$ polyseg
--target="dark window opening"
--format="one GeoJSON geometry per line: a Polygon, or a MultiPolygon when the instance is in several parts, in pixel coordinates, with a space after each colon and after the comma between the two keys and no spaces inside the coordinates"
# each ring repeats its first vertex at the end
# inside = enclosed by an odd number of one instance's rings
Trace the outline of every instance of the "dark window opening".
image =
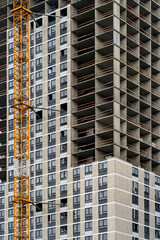
{"type": "Polygon", "coordinates": [[[61,115],[62,116],[67,114],[67,103],[63,104],[61,104],[61,112],[62,110],[61,115]]]}
{"type": "Polygon", "coordinates": [[[48,23],[55,23],[55,17],[53,16],[48,16],[48,23]]]}
{"type": "Polygon", "coordinates": [[[36,27],[41,27],[42,25],[42,18],[35,21],[37,22],[36,27]]]}
{"type": "Polygon", "coordinates": [[[34,28],[34,22],[31,22],[30,26],[31,28],[31,32],[34,28]]]}
{"type": "Polygon", "coordinates": [[[38,203],[37,205],[36,203],[36,212],[38,212],[42,211],[42,203],[38,203]]]}
{"type": "Polygon", "coordinates": [[[61,198],[61,204],[60,202],[61,206],[62,207],[66,207],[67,205],[67,198],[63,198],[62,200],[61,198]]]}
{"type": "Polygon", "coordinates": [[[38,120],[42,119],[42,109],[41,111],[37,111],[36,114],[36,120],[38,120]]]}
{"type": "Polygon", "coordinates": [[[67,8],[63,9],[62,9],[60,13],[60,15],[64,17],[67,16],[67,8]]]}

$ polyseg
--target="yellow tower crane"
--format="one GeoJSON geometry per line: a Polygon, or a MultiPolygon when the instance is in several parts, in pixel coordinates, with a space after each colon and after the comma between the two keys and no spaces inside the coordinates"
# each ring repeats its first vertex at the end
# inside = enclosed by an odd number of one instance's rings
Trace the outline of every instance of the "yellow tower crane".
{"type": "MultiPolygon", "coordinates": [[[[13,10],[11,11],[13,14],[13,30],[14,64],[14,103],[12,106],[14,109],[14,160],[15,168],[17,172],[14,173],[14,197],[13,201],[14,205],[14,240],[29,240],[29,203],[33,204],[34,206],[38,208],[36,204],[29,199],[29,166],[29,147],[29,112],[30,108],[34,111],[34,106],[29,105],[29,14],[35,20],[32,13],[29,9],[29,0],[13,0],[13,10]]],[[[52,108],[41,108],[41,109],[49,111],[52,108]]],[[[52,16],[61,18],[61,16],[49,15],[52,16]]],[[[53,110],[60,112],[63,110],[57,110],[53,110]]],[[[50,204],[45,202],[42,204],[50,204]]],[[[53,205],[61,205],[56,203],[53,205]]],[[[36,22],[37,26],[39,24],[36,22]]]]}
{"type": "Polygon", "coordinates": [[[29,159],[29,110],[31,106],[29,104],[29,15],[32,13],[29,9],[29,0],[13,0],[13,10],[11,11],[13,14],[13,26],[14,48],[14,103],[12,106],[14,109],[14,159],[15,163],[16,171],[14,179],[14,201],[13,199],[14,207],[14,240],[25,240],[29,239],[29,204],[32,203],[29,199],[29,177],[27,173],[28,171],[27,167],[29,159]]]}

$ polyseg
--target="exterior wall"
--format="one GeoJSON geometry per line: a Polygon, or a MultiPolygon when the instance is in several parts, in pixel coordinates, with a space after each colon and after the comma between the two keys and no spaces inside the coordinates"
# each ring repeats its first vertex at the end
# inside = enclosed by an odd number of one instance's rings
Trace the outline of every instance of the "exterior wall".
{"type": "MultiPolygon", "coordinates": [[[[35,2],[30,0],[30,9],[43,15],[37,18],[39,28],[31,18],[30,28],[30,105],[54,109],[63,111],[51,114],[51,111],[42,110],[42,119],[39,119],[31,110],[30,119],[30,153],[30,199],[36,202],[43,202],[42,212],[38,207],[30,206],[30,239],[108,240],[106,239],[121,240],[160,239],[160,224],[155,225],[156,221],[160,223],[160,191],[160,180],[155,173],[159,174],[159,99],[159,82],[158,78],[159,62],[159,46],[158,42],[159,32],[153,24],[158,25],[159,21],[159,2],[154,0],[143,3],[139,0],[127,2],[123,1],[77,0],[68,1],[60,0],[35,2]],[[90,117],[95,115],[95,119],[91,119],[87,122],[76,122],[86,116],[90,117]],[[48,47],[53,39],[56,41],[55,46],[48,51],[48,47]],[[62,44],[60,37],[67,36],[67,43],[62,44]],[[42,52],[37,54],[36,47],[42,44],[42,52]],[[67,22],[67,30],[60,31],[64,22],[67,22]],[[42,57],[42,66],[36,66],[37,60],[42,57]],[[52,62],[48,62],[49,54],[55,54],[52,62]],[[37,72],[42,70],[42,77],[36,80],[37,72]],[[138,183],[138,193],[133,188],[133,182],[138,183]],[[62,64],[67,62],[67,70],[62,71],[62,64]],[[49,17],[43,14],[56,14],[56,19],[49,17]],[[132,211],[137,214],[138,210],[138,219],[133,219],[132,211]],[[133,203],[133,196],[138,197],[138,204],[133,203]],[[67,48],[67,59],[61,53],[67,48]],[[149,35],[144,35],[145,25],[148,29],[149,35]],[[144,195],[144,188],[149,190],[149,195],[144,195]],[[61,18],[57,17],[64,14],[67,7],[67,15],[61,18]],[[144,17],[153,23],[144,23],[144,17]],[[61,81],[67,75],[67,83],[61,81]],[[42,39],[36,36],[42,32],[42,39]],[[67,90],[67,96],[62,93],[63,90],[67,90]],[[149,203],[149,210],[143,203],[149,203]],[[51,33],[51,29],[55,25],[55,31],[51,33]],[[42,85],[38,91],[36,85],[42,85]],[[132,173],[138,170],[138,176],[132,173]],[[159,207],[159,211],[155,209],[155,204],[159,207]],[[146,57],[150,62],[143,62],[146,57]],[[145,218],[149,215],[149,223],[145,218]],[[85,79],[91,73],[92,77],[85,79]],[[67,112],[64,111],[67,103],[67,112]],[[158,197],[155,202],[155,193],[158,197]],[[85,35],[94,33],[88,37],[85,35]],[[129,78],[128,74],[135,78],[129,78]],[[91,213],[86,216],[85,212],[91,213]],[[132,40],[132,35],[136,40],[132,40]],[[62,135],[67,131],[67,135],[62,135]],[[42,97],[42,101],[38,98],[42,97]]],[[[6,6],[8,15],[7,54],[8,59],[7,66],[7,115],[7,181],[0,184],[0,240],[13,240],[13,234],[13,184],[13,172],[14,168],[12,126],[13,114],[10,106],[13,102],[12,70],[13,66],[12,58],[12,17],[10,11],[12,7],[12,1],[6,6]]],[[[40,115],[39,109],[35,110],[40,115]]]]}

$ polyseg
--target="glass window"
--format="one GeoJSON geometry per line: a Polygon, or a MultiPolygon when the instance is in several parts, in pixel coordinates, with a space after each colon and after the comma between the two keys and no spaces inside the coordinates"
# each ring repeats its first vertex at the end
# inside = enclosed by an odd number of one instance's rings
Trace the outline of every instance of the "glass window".
{"type": "Polygon", "coordinates": [[[92,217],[92,207],[88,208],[86,208],[85,211],[85,217],[92,217]]]}
{"type": "Polygon", "coordinates": [[[8,72],[9,78],[10,79],[14,78],[13,77],[13,68],[9,68],[8,72]]]}
{"type": "Polygon", "coordinates": [[[80,175],[80,168],[74,168],[73,171],[73,177],[81,176],[80,175]]]}
{"type": "Polygon", "coordinates": [[[103,233],[105,234],[100,234],[98,240],[107,240],[107,233],[103,233]]]}
{"type": "Polygon", "coordinates": [[[85,169],[85,175],[93,174],[92,173],[92,165],[88,165],[90,166],[86,166],[85,169]]]}
{"type": "Polygon", "coordinates": [[[99,208],[99,215],[107,214],[107,205],[106,204],[104,205],[100,205],[99,208]]]}
{"type": "Polygon", "coordinates": [[[48,50],[55,48],[56,44],[56,40],[54,39],[48,42],[48,50]]]}
{"type": "Polygon", "coordinates": [[[132,220],[134,221],[138,221],[139,217],[139,213],[138,210],[134,209],[132,209],[132,220]]]}
{"type": "Polygon", "coordinates": [[[149,173],[148,172],[144,172],[144,179],[149,181],[149,173]]]}
{"type": "Polygon", "coordinates": [[[36,84],[36,93],[42,91],[42,84],[38,84],[37,86],[36,84]]]}
{"type": "Polygon", "coordinates": [[[138,183],[134,181],[132,181],[132,193],[137,194],[138,194],[138,183]]]}
{"type": "Polygon", "coordinates": [[[160,204],[156,203],[155,204],[155,211],[160,212],[160,204]]]}
{"type": "Polygon", "coordinates": [[[150,203],[149,205],[149,200],[145,199],[144,200],[144,210],[149,212],[149,207],[150,203]]]}
{"type": "Polygon", "coordinates": [[[36,177],[36,186],[42,185],[42,176],[38,177],[36,177]]]}
{"type": "MultiPolygon", "coordinates": [[[[14,212],[13,209],[10,209],[8,210],[8,216],[9,218],[15,216],[13,215],[14,212]]],[[[1,214],[0,214],[0,217],[4,217],[4,215],[3,216],[1,216],[1,214]]],[[[0,213],[2,213],[0,212],[0,213]]],[[[4,214],[4,212],[3,213],[4,214]]]]}
{"type": "Polygon", "coordinates": [[[132,167],[132,175],[136,177],[138,177],[138,169],[136,167],[132,167]]]}
{"type": "Polygon", "coordinates": [[[61,144],[60,147],[60,153],[64,153],[67,152],[67,144],[61,144]]]}
{"type": "Polygon", "coordinates": [[[67,42],[67,35],[63,35],[65,36],[60,37],[60,45],[66,44],[67,42]]]}
{"type": "Polygon", "coordinates": [[[67,22],[64,22],[60,24],[60,33],[62,34],[66,33],[67,29],[67,22]]]}
{"type": "Polygon", "coordinates": [[[56,161],[54,160],[50,160],[52,161],[48,161],[48,170],[50,170],[55,171],[56,169],[56,161]]]}
{"type": "Polygon", "coordinates": [[[36,54],[42,53],[42,44],[38,45],[36,47],[36,54]]]}
{"type": "Polygon", "coordinates": [[[12,80],[8,82],[8,86],[9,90],[13,89],[13,80],[12,80]]]}
{"type": "Polygon", "coordinates": [[[34,40],[34,35],[32,35],[34,34],[30,35],[30,42],[33,42],[34,40]]]}
{"type": "Polygon", "coordinates": [[[8,135],[8,139],[9,141],[13,140],[13,132],[10,132],[8,135]]]}
{"type": "Polygon", "coordinates": [[[48,121],[48,126],[49,130],[51,128],[56,128],[56,121],[54,120],[50,120],[52,121],[48,121]]]}
{"type": "Polygon", "coordinates": [[[80,224],[74,224],[73,227],[73,232],[74,234],[79,233],[80,233],[80,224]]]}
{"type": "Polygon", "coordinates": [[[13,52],[13,42],[8,44],[9,52],[9,53],[13,52]]]}
{"type": "Polygon", "coordinates": [[[85,194],[85,203],[93,202],[92,201],[92,193],[88,194],[85,194]]]}
{"type": "Polygon", "coordinates": [[[102,200],[107,200],[107,191],[106,190],[104,191],[100,191],[99,194],[99,201],[102,200]]]}
{"type": "Polygon", "coordinates": [[[144,188],[144,197],[147,197],[148,199],[149,195],[149,187],[145,185],[144,188]]]}
{"type": "Polygon", "coordinates": [[[67,62],[63,63],[61,63],[60,66],[60,72],[67,71],[67,62]]]}
{"type": "Polygon", "coordinates": [[[156,201],[160,201],[160,191],[159,190],[155,190],[155,199],[156,201]]]}
{"type": "Polygon", "coordinates": [[[8,34],[9,39],[12,38],[13,38],[13,29],[9,31],[8,34]]]}
{"type": "Polygon", "coordinates": [[[36,80],[38,80],[42,79],[42,70],[37,72],[36,73],[36,80]]]}
{"type": "Polygon", "coordinates": [[[56,228],[48,228],[48,236],[51,237],[55,236],[56,232],[56,228]]]}
{"type": "Polygon", "coordinates": [[[158,239],[160,239],[160,230],[155,230],[155,237],[158,239]]]}
{"type": "Polygon", "coordinates": [[[92,231],[92,222],[86,222],[85,225],[85,231],[92,231]]]}
{"type": "Polygon", "coordinates": [[[42,123],[38,124],[36,126],[36,132],[41,132],[42,130],[42,123]]]}
{"type": "Polygon", "coordinates": [[[80,219],[80,209],[75,209],[77,210],[73,210],[73,219],[75,220],[80,219]]]}
{"type": "Polygon", "coordinates": [[[149,239],[150,234],[150,230],[149,227],[144,227],[144,235],[145,239],[149,239]]]}
{"type": "Polygon", "coordinates": [[[67,124],[67,117],[64,117],[60,118],[60,125],[63,126],[67,124]]]}
{"type": "Polygon", "coordinates": [[[66,98],[67,96],[67,89],[60,91],[60,99],[66,98]]]}
{"type": "Polygon", "coordinates": [[[42,150],[38,150],[37,152],[36,150],[36,159],[41,159],[42,157],[42,150]]]}
{"type": "Polygon", "coordinates": [[[52,197],[50,196],[55,197],[56,193],[56,187],[50,187],[52,188],[48,188],[48,196],[50,197],[52,197]]]}
{"type": "Polygon", "coordinates": [[[36,230],[36,239],[38,239],[42,238],[42,230],[36,230]]]}
{"type": "MultiPolygon", "coordinates": [[[[4,211],[0,211],[0,218],[4,218],[4,211]]],[[[12,208],[11,210],[13,210],[12,208]]]]}
{"type": "Polygon", "coordinates": [[[15,158],[12,157],[8,158],[8,162],[9,166],[13,166],[14,164],[14,159],[15,158]]]}
{"type": "Polygon", "coordinates": [[[80,204],[80,196],[76,196],[74,197],[73,198],[73,203],[74,205],[79,204],[80,204]]]}
{"type": "Polygon", "coordinates": [[[108,185],[107,184],[107,176],[102,176],[104,177],[99,177],[98,181],[99,179],[99,187],[104,186],[108,185]]]}
{"type": "Polygon", "coordinates": [[[107,162],[102,162],[104,163],[99,163],[99,171],[103,170],[101,171],[106,170],[107,170],[107,162]]]}
{"type": "Polygon", "coordinates": [[[36,217],[36,225],[42,224],[42,216],[38,217],[36,217]]]}
{"type": "Polygon", "coordinates": [[[51,147],[49,148],[48,149],[48,154],[51,155],[56,153],[56,148],[55,147],[51,147]]]}
{"type": "Polygon", "coordinates": [[[40,97],[36,99],[36,106],[41,106],[42,104],[42,97],[40,97]]]}
{"type": "Polygon", "coordinates": [[[52,26],[48,28],[48,37],[54,36],[56,33],[56,26],[52,26]]]}
{"type": "Polygon", "coordinates": [[[55,76],[56,72],[56,68],[57,67],[53,66],[49,68],[48,69],[48,76],[55,76]]]}
{"type": "Polygon", "coordinates": [[[75,192],[80,191],[80,183],[81,182],[77,181],[73,183],[73,189],[75,192]]]}
{"type": "MultiPolygon", "coordinates": [[[[92,236],[87,236],[86,235],[85,240],[92,240],[92,236]]],[[[106,240],[107,240],[107,239],[106,238],[106,240]]]]}
{"type": "Polygon", "coordinates": [[[41,57],[37,59],[36,60],[36,67],[38,67],[42,65],[42,57],[41,57]]]}
{"type": "Polygon", "coordinates": [[[63,185],[61,185],[60,188],[61,193],[65,193],[66,195],[67,191],[67,184],[63,185]]]}
{"type": "Polygon", "coordinates": [[[55,182],[56,178],[56,174],[54,172],[53,174],[49,174],[48,177],[48,182],[51,182],[49,183],[54,182],[55,182]]]}
{"type": "Polygon", "coordinates": [[[32,48],[34,47],[30,48],[30,54],[33,59],[34,52],[34,48],[32,48]]]}
{"type": "Polygon", "coordinates": [[[160,185],[160,177],[156,176],[155,177],[155,183],[156,185],[160,185]]]}
{"type": "Polygon", "coordinates": [[[13,55],[10,55],[8,58],[8,63],[11,64],[13,63],[13,55]]]}
{"type": "Polygon", "coordinates": [[[67,171],[64,171],[60,172],[60,180],[66,180],[67,178],[67,171]]]}
{"type": "Polygon", "coordinates": [[[38,40],[42,39],[42,31],[38,32],[36,34],[36,40],[38,40]]]}
{"type": "Polygon", "coordinates": [[[52,63],[52,64],[56,62],[56,53],[51,53],[53,54],[49,54],[48,57],[48,63],[52,63]]]}
{"type": "Polygon", "coordinates": [[[103,220],[99,220],[99,231],[105,231],[103,230],[107,231],[107,220],[105,219],[103,220]]]}
{"type": "Polygon", "coordinates": [[[150,218],[148,213],[144,213],[144,219],[145,225],[149,225],[149,224],[150,220],[149,222],[150,218]]]}
{"type": "Polygon", "coordinates": [[[155,224],[158,226],[160,226],[160,217],[156,216],[155,217],[155,224]]]}
{"type": "Polygon", "coordinates": [[[67,87],[67,76],[64,76],[60,78],[60,87],[62,88],[67,87]]]}
{"type": "Polygon", "coordinates": [[[54,79],[49,81],[48,82],[48,90],[52,90],[51,89],[53,90],[51,91],[56,90],[56,80],[54,79]]]}
{"type": "Polygon", "coordinates": [[[37,190],[36,193],[36,197],[42,197],[42,190],[37,190]]]}
{"type": "Polygon", "coordinates": [[[55,107],[51,107],[50,110],[49,112],[48,110],[48,117],[55,117],[56,116],[55,111],[55,107]]]}
{"type": "Polygon", "coordinates": [[[85,180],[85,188],[92,188],[92,179],[88,180],[85,180]]]}
{"type": "Polygon", "coordinates": [[[138,196],[132,195],[132,203],[136,205],[138,205],[138,196]]]}

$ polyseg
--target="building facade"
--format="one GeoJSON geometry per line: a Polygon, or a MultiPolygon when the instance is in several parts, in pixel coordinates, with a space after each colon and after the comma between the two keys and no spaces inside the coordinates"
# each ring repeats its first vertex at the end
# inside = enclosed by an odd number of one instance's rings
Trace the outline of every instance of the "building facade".
{"type": "MultiPolygon", "coordinates": [[[[28,168],[30,175],[30,199],[37,203],[37,207],[30,205],[30,239],[111,240],[125,240],[160,239],[160,117],[159,109],[160,105],[160,82],[159,78],[160,62],[159,32],[160,10],[160,0],[71,0],[46,0],[36,1],[30,0],[30,8],[36,18],[36,22],[30,18],[30,105],[35,106],[36,115],[31,109],[30,116],[30,164],[28,168]]],[[[13,36],[12,15],[10,11],[12,7],[12,1],[0,1],[0,10],[4,15],[2,16],[3,28],[0,34],[1,68],[1,85],[0,102],[1,106],[0,159],[1,165],[0,180],[0,240],[13,240],[13,188],[14,169],[13,146],[13,96],[13,36]]]]}

